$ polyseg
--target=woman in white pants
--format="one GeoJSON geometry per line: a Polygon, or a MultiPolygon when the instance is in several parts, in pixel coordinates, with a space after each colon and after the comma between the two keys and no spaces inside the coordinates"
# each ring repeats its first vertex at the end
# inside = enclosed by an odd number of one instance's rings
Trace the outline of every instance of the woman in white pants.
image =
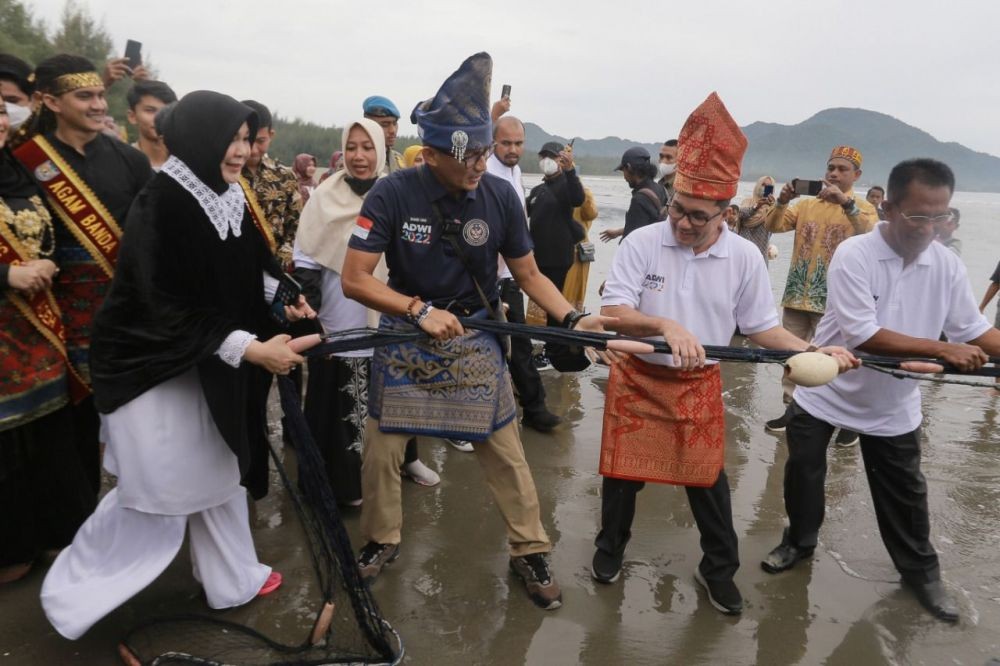
{"type": "MultiPolygon", "coordinates": [[[[203,586],[211,608],[239,606],[280,586],[281,576],[258,561],[250,530],[246,495],[239,479],[248,459],[248,424],[262,423],[258,415],[248,413],[248,389],[255,372],[286,373],[303,359],[288,348],[286,335],[275,335],[263,343],[256,339],[275,332],[264,287],[281,274],[262,231],[250,215],[238,179],[257,129],[256,113],[230,97],[206,90],[186,95],[160,123],[171,157],[131,205],[112,288],[95,320],[91,351],[92,381],[106,448],[104,465],[119,481],[53,564],[43,584],[41,598],[47,617],[60,634],[73,640],[154,580],[176,556],[188,528],[194,576],[203,586]]],[[[294,307],[284,307],[286,317],[315,316],[301,298],[294,307]]]]}

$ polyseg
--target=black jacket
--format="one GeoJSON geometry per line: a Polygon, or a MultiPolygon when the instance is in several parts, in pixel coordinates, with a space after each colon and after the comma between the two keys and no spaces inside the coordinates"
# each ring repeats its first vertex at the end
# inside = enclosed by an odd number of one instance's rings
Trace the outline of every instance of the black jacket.
{"type": "Polygon", "coordinates": [[[630,204],[625,216],[625,224],[622,239],[636,229],[661,220],[661,208],[667,204],[668,196],[666,189],[659,183],[649,179],[645,179],[633,188],[633,192],[630,204]],[[660,204],[655,204],[652,197],[641,190],[650,190],[658,197],[660,204]]]}
{"type": "Polygon", "coordinates": [[[532,189],[526,201],[527,210],[529,217],[529,228],[534,244],[534,254],[538,266],[555,267],[570,267],[573,262],[575,245],[585,237],[585,229],[572,218],[573,209],[583,204],[585,196],[583,186],[574,168],[562,173],[551,179],[544,181],[532,189]]]}

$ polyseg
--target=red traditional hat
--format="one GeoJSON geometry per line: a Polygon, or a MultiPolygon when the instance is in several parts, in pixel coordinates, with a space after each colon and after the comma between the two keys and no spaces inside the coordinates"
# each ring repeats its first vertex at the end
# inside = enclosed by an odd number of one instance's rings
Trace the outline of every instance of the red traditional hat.
{"type": "Polygon", "coordinates": [[[862,165],[862,153],[857,149],[848,145],[836,146],[832,151],[829,159],[839,158],[848,160],[854,165],[856,169],[860,169],[862,165]]]}
{"type": "Polygon", "coordinates": [[[687,119],[678,138],[677,172],[674,182],[675,191],[701,199],[718,200],[731,199],[737,193],[742,161],[748,141],[717,94],[713,92],[687,119]]]}

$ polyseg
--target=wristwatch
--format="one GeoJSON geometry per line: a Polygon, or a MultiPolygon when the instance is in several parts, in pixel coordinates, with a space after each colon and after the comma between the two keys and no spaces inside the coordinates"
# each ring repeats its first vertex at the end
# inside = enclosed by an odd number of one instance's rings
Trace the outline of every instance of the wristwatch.
{"type": "Polygon", "coordinates": [[[853,216],[859,214],[860,211],[854,198],[852,196],[848,201],[841,205],[841,206],[845,213],[849,216],[853,216]]]}
{"type": "Polygon", "coordinates": [[[573,329],[582,318],[586,317],[590,313],[581,313],[573,309],[566,314],[562,321],[563,328],[568,329],[573,329]]]}

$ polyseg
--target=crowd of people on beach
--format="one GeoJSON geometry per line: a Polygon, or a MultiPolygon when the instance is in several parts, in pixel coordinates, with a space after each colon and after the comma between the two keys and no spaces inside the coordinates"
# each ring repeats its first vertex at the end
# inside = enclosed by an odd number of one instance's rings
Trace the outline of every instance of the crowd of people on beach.
{"type": "MultiPolygon", "coordinates": [[[[433,487],[441,477],[419,457],[417,438],[438,438],[477,458],[508,533],[510,570],[541,609],[560,608],[563,596],[547,555],[554,546],[542,524],[538,495],[522,446],[521,427],[550,434],[563,420],[548,404],[540,370],[576,371],[594,362],[609,366],[599,466],[603,481],[591,576],[609,586],[619,579],[640,492],[647,481],[685,487],[704,555],[692,574],[715,609],[734,616],[744,608],[736,577],[740,562],[726,473],[723,378],[705,346],[728,346],[735,332],[759,347],[826,356],[836,378],[819,386],[782,385],[783,410],[763,426],[787,438],[784,495],[789,527],[759,565],[775,575],[812,556],[823,521],[827,447],[859,445],[882,539],[905,584],[932,615],[950,623],[960,618],[931,543],[926,482],[920,470],[920,393],[915,380],[892,378],[862,366],[856,353],[932,359],[959,370],[974,371],[1000,353],[1000,332],[981,314],[1000,288],[1000,266],[978,304],[961,261],[954,175],[946,163],[918,156],[895,165],[886,184],[856,193],[864,156],[848,142],[832,147],[821,180],[784,183],[763,175],[746,198],[735,201],[748,141],[718,95],[711,93],[655,157],[638,145],[625,151],[617,168],[632,193],[623,227],[602,229],[599,240],[619,242],[599,303],[585,303],[598,207],[575,167],[572,143],[547,142],[536,152],[541,183],[524,189],[525,131],[506,94],[493,98],[491,57],[473,54],[411,113],[421,144],[395,151],[400,110],[388,96],[367,96],[321,175],[315,155],[299,154],[289,168],[267,154],[276,125],[267,105],[203,89],[179,97],[141,67],[116,58],[101,72],[84,57],[59,53],[34,65],[0,53],[0,385],[0,583],[13,582],[53,555],[40,595],[46,615],[59,634],[74,640],[161,575],[189,535],[194,574],[211,608],[237,607],[280,588],[282,575],[257,559],[246,496],[257,500],[269,493],[267,401],[274,375],[290,375],[304,394],[304,413],[338,504],[360,510],[359,572],[369,583],[402,555],[402,478],[433,487]],[[550,340],[539,354],[528,336],[499,336],[474,326],[486,318],[587,334],[610,332],[667,343],[669,350],[593,349],[550,340]],[[425,338],[307,359],[303,335],[375,328],[381,332],[424,331],[425,338]],[[768,277],[772,233],[795,234],[779,318],[768,277]],[[130,145],[107,115],[106,90],[131,78],[127,118],[138,138],[130,145]],[[101,496],[101,467],[115,477],[114,487],[101,496]]],[[[911,362],[905,371],[940,372],[934,363],[911,362]]]]}

